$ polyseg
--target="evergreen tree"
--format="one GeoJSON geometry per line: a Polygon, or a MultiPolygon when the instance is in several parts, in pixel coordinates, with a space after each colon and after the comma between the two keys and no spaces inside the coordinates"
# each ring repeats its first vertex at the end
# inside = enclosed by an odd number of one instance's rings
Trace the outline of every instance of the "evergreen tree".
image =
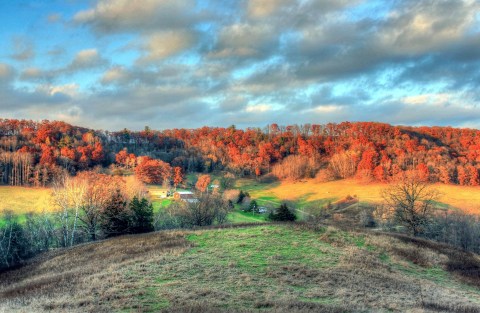
{"type": "Polygon", "coordinates": [[[101,229],[107,237],[111,237],[129,233],[132,216],[128,210],[126,201],[120,190],[117,190],[107,205],[102,213],[101,225],[101,229]]]}
{"type": "Polygon", "coordinates": [[[133,233],[144,233],[149,232],[154,230],[153,221],[153,207],[145,197],[140,200],[135,196],[130,203],[130,208],[133,214],[133,222],[132,229],[133,233]]]}
{"type": "Polygon", "coordinates": [[[285,203],[284,202],[281,206],[274,211],[270,212],[269,217],[270,220],[275,221],[295,221],[297,217],[296,216],[295,214],[291,212],[285,203]]]}

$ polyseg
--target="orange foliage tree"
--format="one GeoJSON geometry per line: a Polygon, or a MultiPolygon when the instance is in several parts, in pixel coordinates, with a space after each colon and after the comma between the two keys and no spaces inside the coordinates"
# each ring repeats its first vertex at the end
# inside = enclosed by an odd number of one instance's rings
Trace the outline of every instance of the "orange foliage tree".
{"type": "Polygon", "coordinates": [[[172,170],[171,166],[167,163],[160,160],[155,159],[145,156],[139,158],[141,160],[135,169],[135,174],[142,182],[150,184],[160,184],[167,180],[171,178],[172,170]]]}
{"type": "Polygon", "coordinates": [[[210,175],[201,175],[198,179],[195,186],[198,191],[204,192],[206,191],[211,180],[211,179],[210,175]]]}

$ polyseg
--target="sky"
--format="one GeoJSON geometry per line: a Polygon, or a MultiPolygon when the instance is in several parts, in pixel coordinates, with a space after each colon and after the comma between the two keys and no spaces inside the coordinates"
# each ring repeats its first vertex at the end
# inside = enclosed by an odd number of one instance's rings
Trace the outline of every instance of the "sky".
{"type": "Polygon", "coordinates": [[[153,128],[158,129],[212,126],[262,127],[268,124],[322,123],[347,121],[374,121],[407,125],[432,125],[480,128],[480,0],[222,0],[31,0],[0,0],[0,42],[0,117],[39,120],[62,120],[76,125],[108,130],[153,128]]]}

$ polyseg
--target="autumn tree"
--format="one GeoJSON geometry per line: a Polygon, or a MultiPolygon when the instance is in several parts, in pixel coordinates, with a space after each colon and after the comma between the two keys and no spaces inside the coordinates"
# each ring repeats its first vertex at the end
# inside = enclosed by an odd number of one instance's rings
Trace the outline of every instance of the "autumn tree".
{"type": "Polygon", "coordinates": [[[469,179],[469,185],[472,186],[479,186],[480,184],[480,179],[479,175],[478,170],[475,166],[469,165],[467,168],[469,179]]]}
{"type": "Polygon", "coordinates": [[[200,192],[204,192],[208,190],[208,187],[210,183],[211,179],[210,175],[204,174],[206,175],[200,175],[195,185],[196,189],[200,191],[200,192]]]}
{"type": "Polygon", "coordinates": [[[468,174],[464,167],[460,165],[458,166],[457,167],[457,175],[458,183],[463,186],[464,185],[468,185],[468,174]]]}
{"type": "Polygon", "coordinates": [[[79,219],[82,223],[82,227],[87,234],[89,239],[93,241],[97,239],[98,233],[100,226],[102,213],[110,202],[117,189],[122,189],[124,182],[121,178],[93,172],[83,172],[76,176],[85,181],[86,185],[87,186],[83,197],[81,206],[82,214],[79,215],[79,219]]]}
{"type": "Polygon", "coordinates": [[[357,166],[358,160],[358,154],[349,150],[348,152],[337,153],[331,157],[329,165],[333,172],[337,178],[347,178],[351,177],[355,174],[357,166]]]}
{"type": "Polygon", "coordinates": [[[427,183],[423,181],[414,172],[404,176],[402,180],[383,190],[382,195],[386,207],[392,212],[395,219],[402,225],[406,227],[413,236],[418,236],[424,229],[432,216],[435,206],[435,202],[438,198],[439,194],[437,190],[431,188],[427,183]]]}
{"type": "Polygon", "coordinates": [[[149,158],[151,157],[142,157],[141,160],[135,169],[135,175],[142,181],[149,184],[162,184],[165,180],[170,179],[172,170],[169,164],[160,160],[149,158]]]}
{"type": "Polygon", "coordinates": [[[416,168],[418,176],[418,179],[422,180],[420,181],[428,182],[429,180],[429,170],[427,165],[423,163],[419,163],[416,168]]]}
{"type": "Polygon", "coordinates": [[[181,167],[174,167],[174,171],[173,182],[175,189],[176,189],[179,184],[181,184],[184,180],[184,176],[183,171],[181,167]]]}

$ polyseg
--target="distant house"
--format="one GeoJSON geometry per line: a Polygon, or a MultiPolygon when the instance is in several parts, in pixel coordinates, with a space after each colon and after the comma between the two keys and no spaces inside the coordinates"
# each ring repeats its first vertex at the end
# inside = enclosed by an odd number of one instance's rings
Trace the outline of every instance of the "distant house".
{"type": "Polygon", "coordinates": [[[196,197],[193,192],[187,191],[178,191],[180,192],[175,192],[173,196],[175,201],[182,201],[190,203],[194,203],[199,201],[196,197]]]}
{"type": "Polygon", "coordinates": [[[266,207],[259,207],[258,209],[258,213],[263,213],[261,214],[266,213],[268,212],[266,211],[268,211],[266,207]]]}

